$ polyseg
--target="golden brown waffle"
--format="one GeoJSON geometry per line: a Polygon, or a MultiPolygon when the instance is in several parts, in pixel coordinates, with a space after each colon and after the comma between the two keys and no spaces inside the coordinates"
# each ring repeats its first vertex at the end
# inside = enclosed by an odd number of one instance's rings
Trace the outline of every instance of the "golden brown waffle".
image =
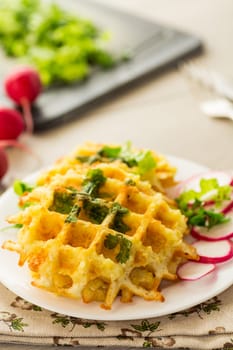
{"type": "Polygon", "coordinates": [[[17,243],[7,241],[3,247],[16,251],[20,254],[19,264],[23,265],[26,261],[32,273],[33,285],[64,296],[81,299],[85,302],[98,301],[105,309],[110,309],[115,298],[120,294],[122,302],[130,302],[134,295],[142,297],[146,300],[164,301],[160,288],[162,280],[176,280],[177,265],[185,259],[198,259],[194,248],[184,242],[183,237],[187,232],[186,220],[179,210],[160,192],[154,190],[155,185],[163,190],[164,183],[172,183],[174,170],[163,157],[156,158],[156,166],[148,181],[145,174],[137,174],[137,167],[130,167],[119,159],[109,160],[100,159],[91,163],[80,161],[81,157],[92,157],[103,145],[87,145],[64,159],[38,179],[39,186],[21,196],[20,205],[25,209],[9,219],[10,222],[23,225],[19,232],[17,243]]]}

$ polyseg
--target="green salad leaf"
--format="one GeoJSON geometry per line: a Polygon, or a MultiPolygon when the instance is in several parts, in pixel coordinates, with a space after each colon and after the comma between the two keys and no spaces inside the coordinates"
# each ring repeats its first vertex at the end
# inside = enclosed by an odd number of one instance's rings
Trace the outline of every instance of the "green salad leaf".
{"type": "Polygon", "coordinates": [[[0,44],[7,56],[23,58],[22,60],[35,66],[39,72],[44,85],[48,85],[60,83],[71,83],[82,80],[89,76],[95,67],[106,69],[113,67],[118,60],[104,48],[105,43],[109,36],[98,28],[93,21],[81,17],[77,14],[70,13],[54,3],[47,3],[37,0],[0,0],[0,44]]]}
{"type": "Polygon", "coordinates": [[[216,178],[210,179],[200,179],[200,191],[190,190],[186,191],[181,194],[176,200],[176,201],[181,212],[187,217],[189,226],[199,226],[206,227],[209,229],[216,225],[228,222],[230,220],[223,213],[217,212],[213,209],[210,210],[206,209],[204,205],[207,198],[212,201],[215,205],[217,207],[225,200],[229,199],[232,190],[231,186],[226,185],[224,186],[220,186],[216,178]]]}

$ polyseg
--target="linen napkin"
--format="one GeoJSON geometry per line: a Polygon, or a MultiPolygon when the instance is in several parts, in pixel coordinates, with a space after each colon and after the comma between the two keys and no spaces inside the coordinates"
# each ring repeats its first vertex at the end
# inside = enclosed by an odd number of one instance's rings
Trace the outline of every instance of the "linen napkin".
{"type": "Polygon", "coordinates": [[[233,286],[223,293],[203,303],[189,309],[162,317],[147,319],[117,322],[87,320],[63,315],[46,310],[32,304],[17,296],[0,284],[0,342],[5,343],[52,345],[89,346],[96,347],[103,346],[115,346],[124,348],[129,347],[157,347],[169,349],[175,348],[210,349],[226,349],[233,348],[233,286]]]}

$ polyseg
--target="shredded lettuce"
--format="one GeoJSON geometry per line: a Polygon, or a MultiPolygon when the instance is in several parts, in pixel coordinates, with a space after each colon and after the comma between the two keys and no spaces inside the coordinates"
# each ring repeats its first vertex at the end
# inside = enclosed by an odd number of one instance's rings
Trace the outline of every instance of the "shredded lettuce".
{"type": "Polygon", "coordinates": [[[200,179],[200,191],[190,190],[184,192],[176,199],[178,206],[182,212],[188,219],[188,224],[192,226],[201,226],[205,227],[210,228],[216,225],[228,222],[230,220],[222,213],[217,212],[213,209],[211,210],[207,210],[204,205],[205,203],[205,199],[212,200],[216,208],[225,200],[230,199],[230,195],[232,190],[231,186],[226,185],[220,186],[216,178],[210,179],[200,179]]]}
{"type": "Polygon", "coordinates": [[[103,32],[90,20],[68,12],[59,6],[53,3],[49,4],[39,0],[0,0],[0,45],[8,56],[20,58],[23,61],[35,66],[39,72],[44,85],[48,85],[60,83],[70,83],[83,80],[89,76],[93,70],[92,67],[100,67],[106,69],[113,67],[120,59],[115,58],[113,54],[104,49],[104,45],[110,36],[103,32]]]}

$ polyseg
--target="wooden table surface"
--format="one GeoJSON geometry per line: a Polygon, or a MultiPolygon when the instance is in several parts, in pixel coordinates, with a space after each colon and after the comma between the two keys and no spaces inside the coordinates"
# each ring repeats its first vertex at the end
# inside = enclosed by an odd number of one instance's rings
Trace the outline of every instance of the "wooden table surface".
{"type": "MultiPolygon", "coordinates": [[[[174,68],[168,70],[161,75],[152,77],[141,84],[136,86],[90,110],[84,117],[52,130],[34,135],[28,142],[41,156],[43,167],[49,164],[84,141],[111,142],[121,143],[130,139],[136,146],[151,148],[163,153],[189,159],[215,169],[233,169],[233,157],[232,153],[233,137],[233,122],[226,120],[212,119],[204,115],[200,110],[200,103],[211,96],[207,91],[192,81],[180,70],[174,68]]],[[[233,79],[233,46],[231,46],[233,34],[233,0],[227,0],[113,0],[102,0],[102,1],[125,10],[175,27],[193,33],[202,39],[205,47],[204,53],[195,58],[195,62],[209,69],[213,69],[233,79]]],[[[12,167],[22,169],[22,160],[11,154],[12,167]]],[[[27,349],[26,346],[0,344],[0,349],[27,349]]],[[[31,164],[23,170],[27,172],[38,166],[31,164]]],[[[38,346],[34,349],[50,349],[38,346]]],[[[28,349],[32,349],[31,345],[28,349]]]]}

